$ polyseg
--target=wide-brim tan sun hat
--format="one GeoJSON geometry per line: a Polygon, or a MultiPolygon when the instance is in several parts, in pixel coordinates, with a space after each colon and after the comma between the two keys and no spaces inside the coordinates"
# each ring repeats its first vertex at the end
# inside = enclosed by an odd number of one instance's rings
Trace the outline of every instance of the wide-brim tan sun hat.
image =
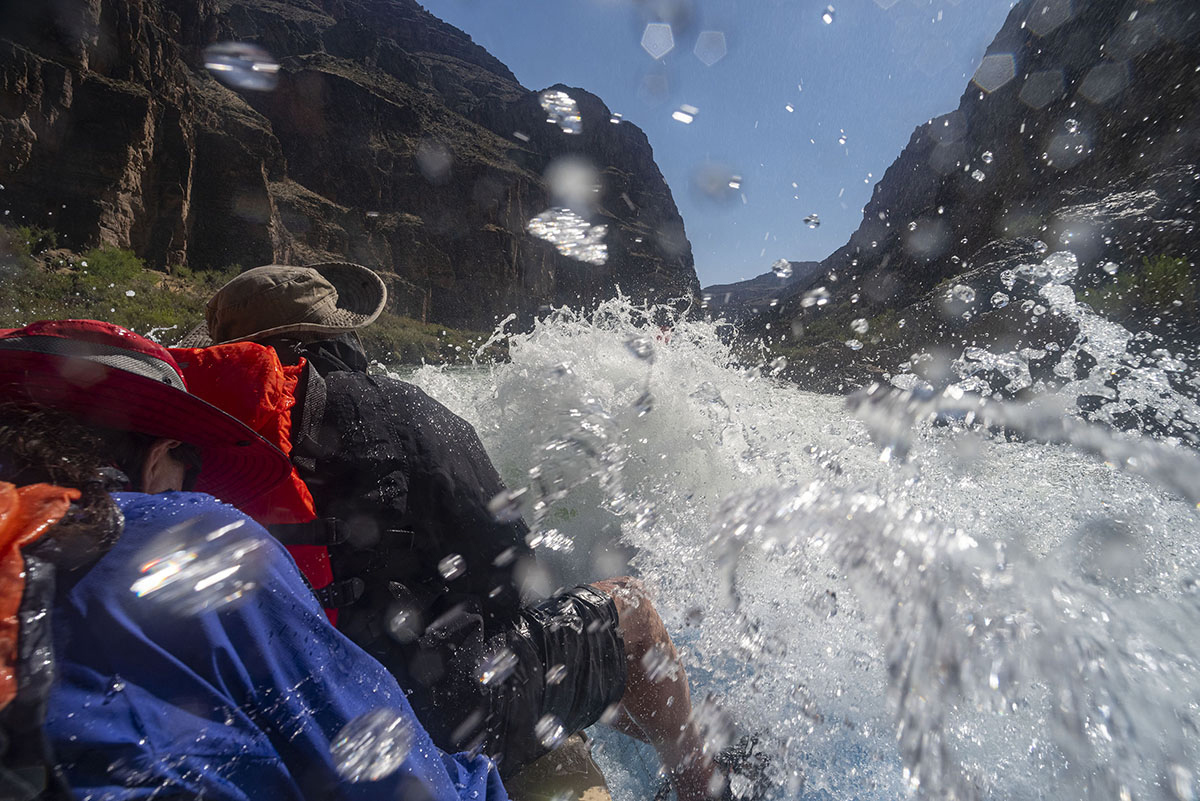
{"type": "Polygon", "coordinates": [[[383,310],[387,299],[386,284],[373,270],[353,263],[331,262],[305,266],[269,265],[254,268],[237,276],[217,291],[206,307],[206,322],[192,331],[179,343],[179,347],[201,347],[213,344],[265,339],[287,335],[332,336],[358,330],[372,323],[383,310]]]}

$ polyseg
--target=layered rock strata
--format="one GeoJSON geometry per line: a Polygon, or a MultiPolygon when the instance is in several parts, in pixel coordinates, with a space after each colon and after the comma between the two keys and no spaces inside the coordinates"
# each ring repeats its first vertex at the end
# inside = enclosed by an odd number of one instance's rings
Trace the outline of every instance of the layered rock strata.
{"type": "Polygon", "coordinates": [[[152,264],[201,268],[348,259],[379,269],[392,287],[392,312],[459,327],[484,328],[511,311],[526,319],[546,304],[585,304],[620,290],[635,298],[694,297],[699,288],[680,216],[643,133],[630,123],[612,124],[605,104],[581,89],[560,87],[578,102],[583,130],[574,136],[547,122],[537,94],[522,87],[507,68],[464,35],[409,0],[51,0],[45,3],[7,3],[0,11],[0,201],[8,220],[56,229],[62,242],[77,249],[101,243],[132,249],[152,264]],[[607,225],[607,261],[603,266],[575,261],[526,231],[527,222],[552,204],[544,174],[554,159],[573,154],[596,166],[602,179],[590,222],[607,225]],[[255,43],[281,65],[273,91],[237,91],[217,82],[204,66],[205,47],[224,41],[255,43]]]}

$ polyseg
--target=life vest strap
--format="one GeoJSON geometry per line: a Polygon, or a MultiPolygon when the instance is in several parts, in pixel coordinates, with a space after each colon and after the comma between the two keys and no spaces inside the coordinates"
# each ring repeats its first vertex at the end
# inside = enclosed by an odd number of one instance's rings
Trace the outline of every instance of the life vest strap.
{"type": "Polygon", "coordinates": [[[314,545],[327,547],[345,542],[347,538],[346,526],[336,518],[318,518],[304,523],[278,524],[268,526],[268,531],[281,543],[288,546],[299,546],[314,545]]]}
{"type": "Polygon", "coordinates": [[[355,577],[344,580],[332,582],[321,588],[313,590],[322,607],[328,609],[336,609],[350,605],[357,601],[364,593],[366,586],[362,578],[355,577]]]}
{"type": "Polygon", "coordinates": [[[317,439],[326,404],[326,388],[324,379],[309,361],[304,368],[304,386],[296,392],[299,408],[299,416],[293,414],[292,448],[291,457],[295,466],[311,475],[315,472],[317,458],[324,455],[317,439]]]}

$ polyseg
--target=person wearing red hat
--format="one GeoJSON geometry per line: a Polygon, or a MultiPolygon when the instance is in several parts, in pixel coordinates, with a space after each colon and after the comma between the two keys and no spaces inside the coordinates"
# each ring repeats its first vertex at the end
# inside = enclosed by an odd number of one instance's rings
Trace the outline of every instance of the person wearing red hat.
{"type": "Polygon", "coordinates": [[[181,489],[186,478],[196,491],[208,493],[234,506],[243,505],[284,479],[291,470],[287,457],[232,416],[188,393],[181,370],[164,347],[118,326],[91,320],[43,321],[17,330],[0,330],[0,400],[30,408],[51,409],[68,414],[101,431],[113,455],[128,463],[112,465],[126,472],[130,487],[151,493],[168,489],[181,489]]]}
{"type": "Polygon", "coordinates": [[[230,505],[248,504],[284,479],[291,469],[286,456],[232,417],[190,394],[178,365],[164,348],[119,326],[93,321],[53,321],[0,332],[0,798],[201,798],[217,800],[342,798],[504,801],[507,797],[493,763],[485,757],[443,754],[434,746],[390,673],[331,626],[284,548],[255,522],[230,505]]]}

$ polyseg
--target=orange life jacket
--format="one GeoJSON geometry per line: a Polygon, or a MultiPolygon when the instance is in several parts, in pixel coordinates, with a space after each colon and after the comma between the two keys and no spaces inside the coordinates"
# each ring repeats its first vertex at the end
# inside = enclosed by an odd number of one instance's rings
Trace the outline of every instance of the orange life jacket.
{"type": "MultiPolygon", "coordinates": [[[[282,366],[274,349],[251,342],[237,342],[192,349],[168,349],[181,367],[189,392],[235,417],[289,455],[292,449],[292,411],[296,405],[296,391],[305,365],[282,366]]],[[[241,510],[269,529],[274,525],[305,523],[316,519],[314,502],[308,489],[293,467],[289,478],[241,510]]],[[[333,579],[327,547],[319,545],[289,545],[287,549],[312,587],[320,589],[329,585],[333,579]]],[[[336,626],[337,609],[326,608],[326,613],[336,626]]]]}
{"type": "Polygon", "coordinates": [[[81,496],[78,490],[61,488],[45,484],[36,484],[18,488],[10,483],[0,482],[0,709],[6,707],[17,695],[19,645],[18,640],[20,625],[18,614],[25,591],[25,563],[20,551],[22,547],[32,544],[65,515],[72,501],[81,496]]]}

